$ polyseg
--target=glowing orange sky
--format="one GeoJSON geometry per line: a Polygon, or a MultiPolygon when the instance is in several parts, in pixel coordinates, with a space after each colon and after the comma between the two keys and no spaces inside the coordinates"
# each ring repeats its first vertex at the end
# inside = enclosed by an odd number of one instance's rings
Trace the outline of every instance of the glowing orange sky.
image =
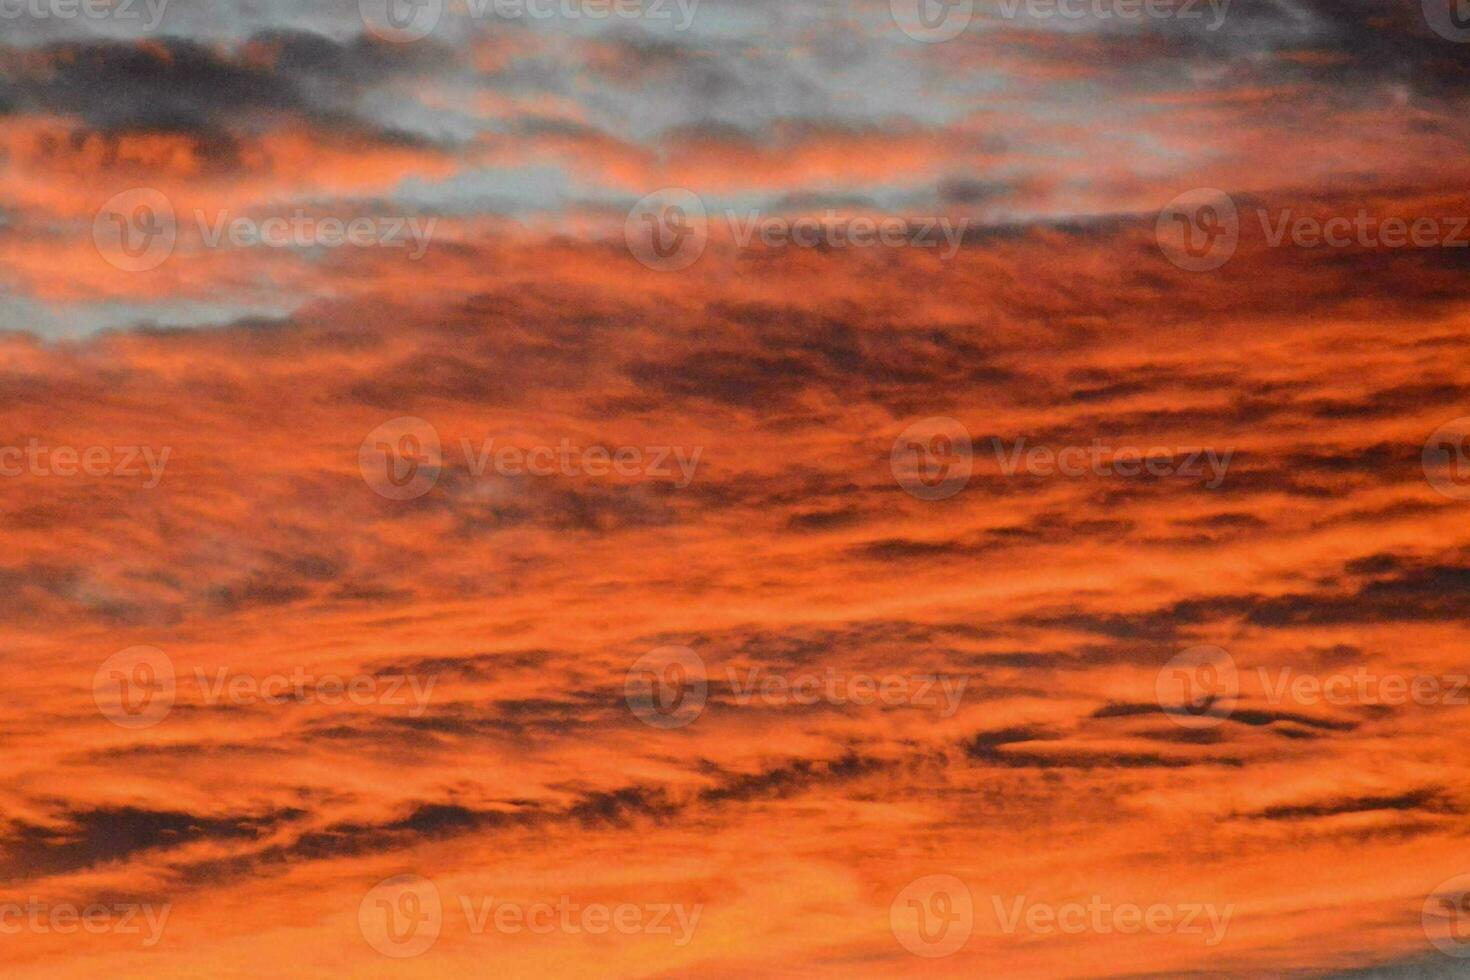
{"type": "Polygon", "coordinates": [[[903,36],[883,3],[829,12],[709,3],[688,34],[484,24],[405,45],[375,39],[349,8],[300,24],[248,10],[125,37],[26,20],[0,50],[5,333],[0,334],[0,644],[11,667],[0,794],[0,964],[14,977],[1450,977],[1470,958],[1465,752],[1470,491],[1451,452],[1470,429],[1465,247],[1272,244],[1274,221],[1369,216],[1451,224],[1467,214],[1465,46],[1435,34],[1413,4],[1238,1],[1217,33],[1175,19],[1134,27],[1015,21],[982,2],[967,33],[938,44],[903,36]],[[427,249],[210,246],[194,213],[262,220],[300,210],[320,218],[435,219],[427,249]],[[740,244],[724,212],[909,220],[965,229],[956,249],[740,244]],[[712,217],[705,252],[678,272],[639,262],[623,237],[635,201],[674,185],[696,191],[712,217]],[[1160,210],[1192,188],[1224,188],[1240,215],[1237,250],[1220,268],[1190,272],[1159,245],[1160,210]],[[140,186],[162,193],[180,218],[178,245],[157,267],[130,273],[95,238],[107,201],[140,186]],[[1184,650],[1223,650],[1233,696],[1185,710],[1162,695],[1184,650]],[[27,907],[102,909],[96,932],[31,925],[27,907]],[[1034,449],[1095,460],[1073,475],[1027,460],[1034,449]],[[1175,924],[1128,929],[1121,905],[1175,924]],[[105,461],[71,474],[57,448],[105,461]],[[560,919],[559,902],[609,920],[560,919]]]}

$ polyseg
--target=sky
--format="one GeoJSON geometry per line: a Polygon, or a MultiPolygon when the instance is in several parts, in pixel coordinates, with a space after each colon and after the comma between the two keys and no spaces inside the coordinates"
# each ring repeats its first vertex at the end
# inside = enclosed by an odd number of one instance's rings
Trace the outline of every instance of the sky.
{"type": "Polygon", "coordinates": [[[1470,976],[1469,721],[1470,273],[1470,11],[1454,0],[322,0],[0,0],[0,643],[13,687],[0,702],[0,963],[7,978],[568,977],[1442,978],[1470,976]]]}

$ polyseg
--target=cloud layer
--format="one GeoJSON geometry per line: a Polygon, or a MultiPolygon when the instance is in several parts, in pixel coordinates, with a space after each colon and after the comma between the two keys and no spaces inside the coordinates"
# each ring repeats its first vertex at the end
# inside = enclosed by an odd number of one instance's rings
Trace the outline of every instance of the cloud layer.
{"type": "Polygon", "coordinates": [[[160,26],[23,18],[0,52],[3,277],[0,625],[16,688],[4,711],[10,775],[0,783],[0,924],[13,976],[480,976],[489,961],[513,976],[1450,976],[1464,832],[1467,798],[1458,723],[1470,715],[1462,643],[1470,585],[1467,491],[1441,428],[1467,416],[1465,277],[1465,47],[1434,32],[1417,3],[1234,2],[1223,17],[1047,16],[1039,5],[978,4],[965,31],[939,44],[910,38],[886,7],[708,3],[683,30],[658,18],[482,16],[451,3],[427,38],[397,44],[373,34],[355,9],[166,11],[160,26]],[[699,907],[689,931],[485,927],[481,904],[699,907]],[[674,186],[705,209],[703,252],[675,271],[629,245],[635,202],[674,186]],[[1224,930],[1007,927],[1012,907],[1230,908],[1224,930]],[[1223,190],[1238,214],[1227,262],[1194,272],[1162,235],[1172,202],[1195,187],[1223,190]],[[8,929],[7,904],[170,907],[157,944],[123,930],[8,929]],[[936,959],[921,915],[953,912],[925,885],[915,935],[902,896],[933,874],[962,881],[974,912],[959,946],[936,959]],[[427,878],[441,903],[432,946],[410,956],[377,910],[424,911],[384,880],[427,878]],[[169,222],[170,250],[158,263],[106,220],[117,197],[124,220],[169,222]],[[844,231],[813,244],[740,235],[751,216],[844,231]],[[1363,214],[1378,238],[1315,246],[1298,227],[1363,214]],[[1389,220],[1434,222],[1435,245],[1386,245],[1389,220]],[[898,237],[855,248],[860,219],[898,237]]]}

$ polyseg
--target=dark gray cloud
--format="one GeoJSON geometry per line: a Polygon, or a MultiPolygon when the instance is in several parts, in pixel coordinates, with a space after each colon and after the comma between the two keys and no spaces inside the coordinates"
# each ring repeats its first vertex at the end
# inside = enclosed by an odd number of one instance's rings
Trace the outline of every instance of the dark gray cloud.
{"type": "Polygon", "coordinates": [[[178,811],[152,810],[128,806],[61,812],[53,824],[41,825],[12,820],[3,830],[4,860],[0,862],[0,879],[14,881],[76,871],[133,856],[141,852],[164,850],[203,840],[242,842],[259,839],[282,825],[305,817],[305,811],[290,809],[250,815],[208,816],[178,811]]]}

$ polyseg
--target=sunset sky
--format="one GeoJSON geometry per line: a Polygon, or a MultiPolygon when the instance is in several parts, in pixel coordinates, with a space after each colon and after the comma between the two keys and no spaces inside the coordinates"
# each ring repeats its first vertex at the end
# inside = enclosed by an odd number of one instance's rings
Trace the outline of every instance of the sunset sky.
{"type": "Polygon", "coordinates": [[[9,978],[1166,978],[1470,978],[1470,302],[1470,8],[1455,0],[21,0],[0,0],[0,642],[13,688],[0,702],[0,975],[9,978]]]}

